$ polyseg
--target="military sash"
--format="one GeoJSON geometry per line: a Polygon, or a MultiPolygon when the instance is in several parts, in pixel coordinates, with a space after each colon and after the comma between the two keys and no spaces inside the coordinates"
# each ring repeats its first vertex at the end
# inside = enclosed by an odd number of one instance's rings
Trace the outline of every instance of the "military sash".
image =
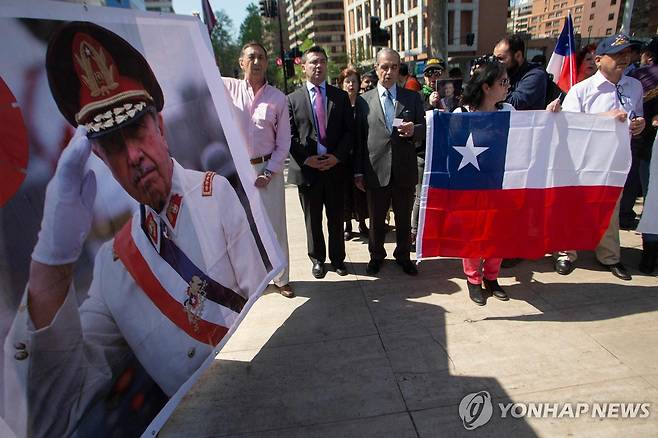
{"type": "Polygon", "coordinates": [[[139,223],[131,219],[114,238],[114,251],[132,277],[153,303],[167,318],[191,337],[201,342],[214,346],[220,341],[234,323],[247,300],[241,295],[226,287],[210,277],[194,264],[167,234],[167,227],[159,216],[141,206],[139,223]]]}

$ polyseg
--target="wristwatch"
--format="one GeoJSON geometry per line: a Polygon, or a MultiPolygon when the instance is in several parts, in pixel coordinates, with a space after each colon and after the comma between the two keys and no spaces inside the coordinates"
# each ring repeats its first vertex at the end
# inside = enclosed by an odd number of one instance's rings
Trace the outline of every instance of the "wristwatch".
{"type": "Polygon", "coordinates": [[[266,178],[270,179],[272,176],[273,175],[272,172],[267,169],[264,169],[262,172],[262,173],[266,178]]]}

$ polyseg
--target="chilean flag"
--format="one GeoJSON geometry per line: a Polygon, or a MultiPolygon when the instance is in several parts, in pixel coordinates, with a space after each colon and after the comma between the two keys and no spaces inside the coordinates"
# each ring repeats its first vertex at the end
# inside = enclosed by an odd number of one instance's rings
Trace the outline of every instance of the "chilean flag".
{"type": "Polygon", "coordinates": [[[576,61],[576,50],[573,23],[570,11],[568,15],[565,19],[565,22],[557,43],[546,68],[547,72],[553,75],[553,80],[563,92],[567,93],[572,86],[576,83],[577,76],[576,61]]]}
{"type": "Polygon", "coordinates": [[[427,113],[428,129],[425,169],[422,189],[417,259],[441,256],[472,258],[476,257],[537,258],[558,250],[590,250],[596,247],[609,224],[612,213],[623,188],[630,165],[630,137],[627,125],[607,117],[577,113],[533,111],[451,114],[437,111],[427,113]]]}

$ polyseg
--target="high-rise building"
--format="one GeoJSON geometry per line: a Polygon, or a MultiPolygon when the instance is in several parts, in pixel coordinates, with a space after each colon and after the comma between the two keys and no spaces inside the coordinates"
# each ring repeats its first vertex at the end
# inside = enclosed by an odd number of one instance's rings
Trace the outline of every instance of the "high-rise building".
{"type": "Polygon", "coordinates": [[[533,38],[545,38],[558,36],[564,24],[564,20],[569,11],[572,13],[575,34],[579,34],[584,38],[599,38],[614,34],[620,29],[622,21],[624,0],[532,0],[532,12],[527,14],[527,7],[525,3],[521,6],[517,4],[510,7],[510,15],[507,28],[514,31],[510,33],[526,32],[533,38]]]}
{"type": "Polygon", "coordinates": [[[509,15],[507,25],[507,32],[510,34],[525,32],[527,32],[529,21],[529,17],[532,13],[533,5],[533,0],[518,0],[517,2],[512,4],[510,7],[509,15]]]}
{"type": "MultiPolygon", "coordinates": [[[[391,36],[389,46],[399,52],[404,61],[422,60],[428,57],[431,35],[428,14],[428,3],[435,0],[344,0],[345,16],[345,30],[349,57],[353,64],[373,64],[375,51],[371,44],[370,17],[375,15],[381,19],[381,28],[387,30],[391,36]]],[[[469,57],[486,52],[492,51],[494,45],[506,32],[507,0],[447,0],[447,50],[450,58],[469,57]]]]}
{"type": "Polygon", "coordinates": [[[173,13],[174,11],[172,4],[172,0],[144,0],[145,6],[148,11],[164,12],[168,12],[173,13]]]}
{"type": "Polygon", "coordinates": [[[325,48],[330,58],[337,60],[344,58],[346,53],[343,2],[339,0],[286,0],[286,10],[290,48],[299,47],[306,38],[325,48]]]}

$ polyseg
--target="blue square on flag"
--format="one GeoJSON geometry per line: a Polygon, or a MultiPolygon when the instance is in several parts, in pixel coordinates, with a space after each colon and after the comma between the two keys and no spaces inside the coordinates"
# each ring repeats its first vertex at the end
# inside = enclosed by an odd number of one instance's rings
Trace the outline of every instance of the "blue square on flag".
{"type": "Polygon", "coordinates": [[[466,190],[501,189],[504,175],[507,145],[510,122],[510,112],[503,111],[494,113],[459,113],[455,114],[439,112],[434,113],[433,152],[429,185],[435,188],[466,190]]]}

